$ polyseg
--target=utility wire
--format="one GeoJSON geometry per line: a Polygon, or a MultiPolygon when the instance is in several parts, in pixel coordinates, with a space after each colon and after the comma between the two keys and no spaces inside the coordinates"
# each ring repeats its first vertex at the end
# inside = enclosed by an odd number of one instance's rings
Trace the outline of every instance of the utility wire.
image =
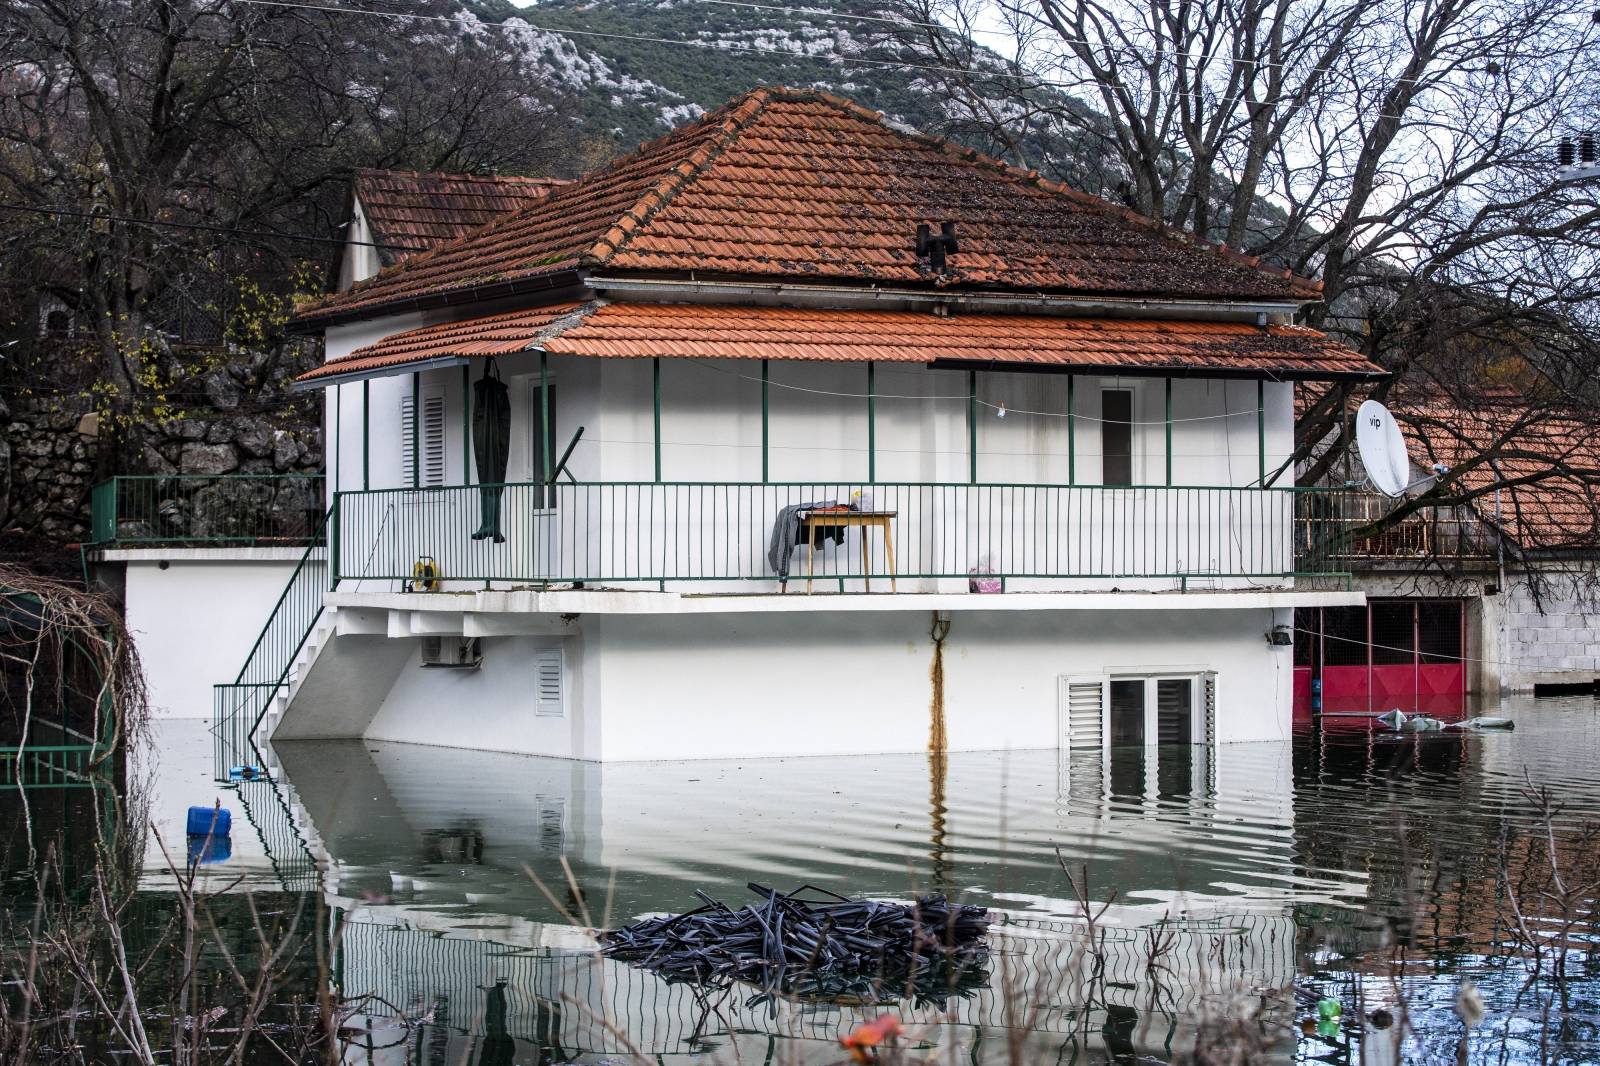
{"type": "MultiPolygon", "coordinates": [[[[859,400],[884,400],[974,402],[978,405],[993,410],[1002,417],[1012,414],[1037,417],[1070,418],[1087,422],[1139,426],[1162,426],[1168,424],[1167,419],[1140,421],[1109,420],[1075,413],[1021,409],[991,402],[969,393],[936,395],[897,394],[877,392],[871,394],[820,389],[774,381],[769,378],[765,382],[770,386],[808,394],[859,400]]],[[[1254,414],[1253,409],[1220,414],[1173,418],[1170,423],[1198,422],[1247,417],[1254,414]]],[[[716,366],[704,360],[689,358],[685,362],[747,381],[760,383],[763,379],[716,366]]],[[[1114,373],[1103,376],[1120,377],[1114,373]]]]}

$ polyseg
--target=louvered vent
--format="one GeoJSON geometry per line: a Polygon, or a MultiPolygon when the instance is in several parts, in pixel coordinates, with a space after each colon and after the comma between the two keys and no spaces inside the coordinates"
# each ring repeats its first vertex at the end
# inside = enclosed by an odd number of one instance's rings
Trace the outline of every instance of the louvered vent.
{"type": "Polygon", "coordinates": [[[1104,683],[1099,681],[1076,681],[1070,681],[1067,687],[1068,736],[1070,748],[1074,750],[1100,750],[1103,742],[1103,705],[1104,683]]]}
{"type": "Polygon", "coordinates": [[[535,660],[536,715],[546,717],[560,717],[564,716],[562,654],[559,648],[541,649],[537,654],[535,660]]]}
{"type": "Polygon", "coordinates": [[[1192,708],[1193,686],[1190,680],[1163,679],[1157,682],[1157,737],[1159,745],[1184,745],[1192,743],[1192,708]]]}
{"type": "Polygon", "coordinates": [[[1202,676],[1202,687],[1204,742],[1209,745],[1215,742],[1216,734],[1216,683],[1215,674],[1208,673],[1202,676]]]}

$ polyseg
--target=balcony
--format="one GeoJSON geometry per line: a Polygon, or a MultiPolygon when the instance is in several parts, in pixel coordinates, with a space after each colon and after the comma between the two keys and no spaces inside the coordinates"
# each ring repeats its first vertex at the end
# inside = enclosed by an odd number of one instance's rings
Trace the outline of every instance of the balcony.
{"type": "Polygon", "coordinates": [[[305,546],[319,540],[323,513],[323,477],[319,474],[118,476],[94,486],[91,499],[91,545],[101,549],[150,547],[305,546]]]}
{"type": "Polygon", "coordinates": [[[410,588],[430,566],[447,591],[528,585],[572,585],[719,593],[872,592],[1174,591],[1287,586],[1304,577],[1342,577],[1339,537],[1337,490],[1261,489],[1233,487],[1118,487],[1021,484],[612,482],[550,485],[517,484],[339,492],[330,518],[332,568],[337,581],[369,583],[357,590],[394,591],[410,588]],[[783,508],[830,504],[859,506],[857,511],[812,511],[789,561],[786,587],[768,555],[783,508]],[[475,537],[485,505],[498,497],[503,542],[475,537]]]}

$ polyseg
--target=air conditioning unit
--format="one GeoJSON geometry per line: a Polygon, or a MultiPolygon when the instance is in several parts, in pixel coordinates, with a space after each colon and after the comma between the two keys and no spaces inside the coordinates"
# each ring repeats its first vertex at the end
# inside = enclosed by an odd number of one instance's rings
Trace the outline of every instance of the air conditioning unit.
{"type": "Polygon", "coordinates": [[[421,667],[426,668],[463,669],[476,669],[482,665],[482,655],[479,639],[454,636],[426,636],[421,639],[421,667]]]}

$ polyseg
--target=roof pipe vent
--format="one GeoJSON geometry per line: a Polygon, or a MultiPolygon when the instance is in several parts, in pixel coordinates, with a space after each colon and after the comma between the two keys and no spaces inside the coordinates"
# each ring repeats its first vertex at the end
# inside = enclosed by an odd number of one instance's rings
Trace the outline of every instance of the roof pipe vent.
{"type": "Polygon", "coordinates": [[[929,267],[934,273],[943,274],[947,272],[946,255],[959,250],[954,222],[947,221],[940,224],[940,235],[933,236],[930,224],[919,224],[917,228],[916,253],[918,258],[926,259],[929,267]]]}

